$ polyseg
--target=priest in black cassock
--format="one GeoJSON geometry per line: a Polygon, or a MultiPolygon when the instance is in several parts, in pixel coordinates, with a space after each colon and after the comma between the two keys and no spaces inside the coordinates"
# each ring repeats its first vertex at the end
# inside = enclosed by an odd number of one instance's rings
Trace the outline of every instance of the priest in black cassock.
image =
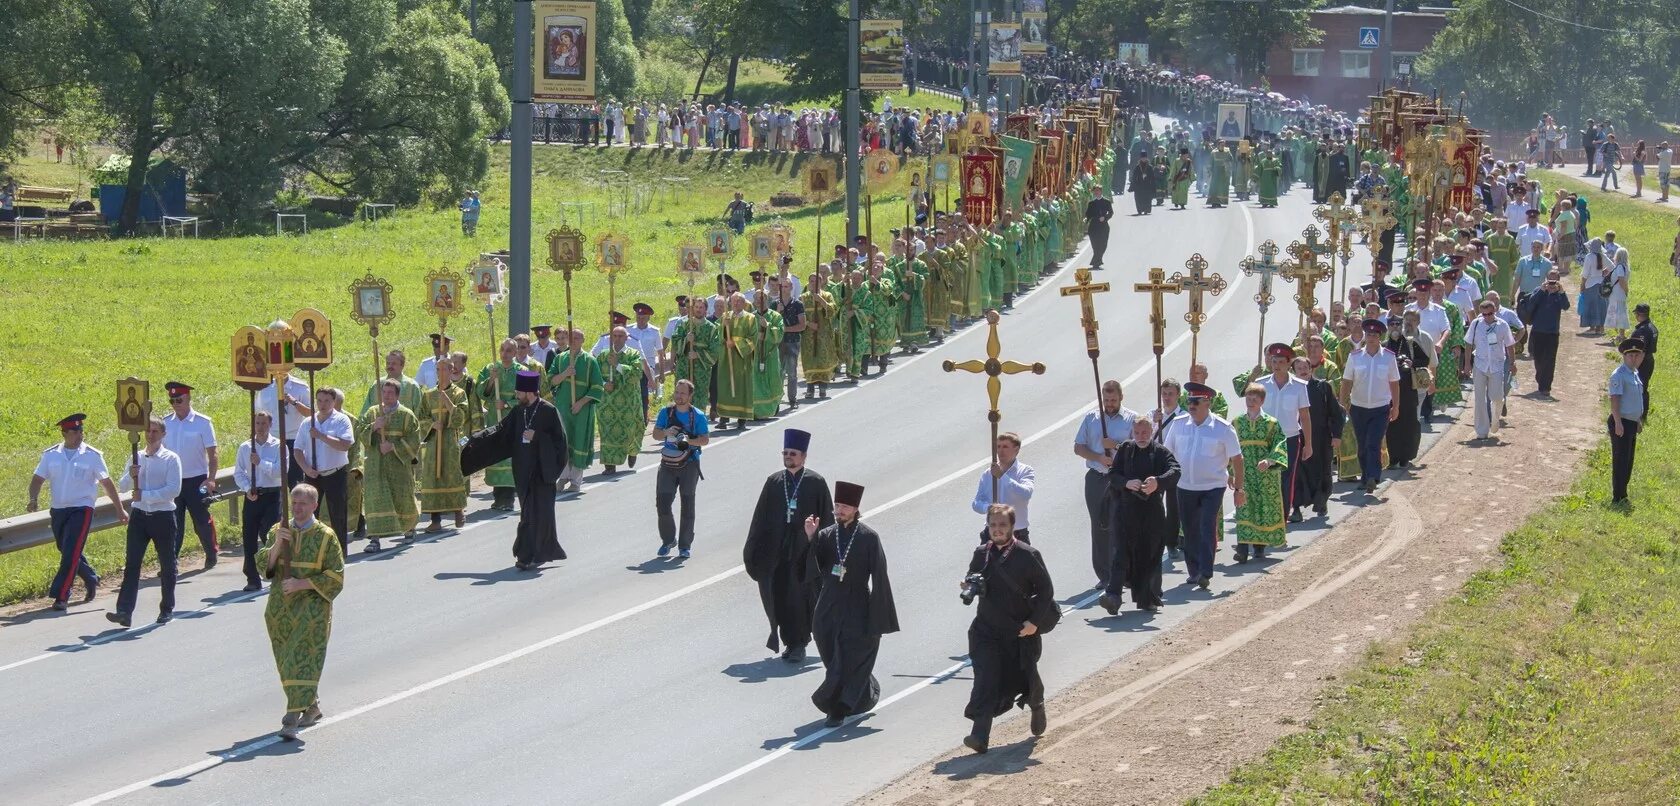
{"type": "Polygon", "coordinates": [[[1427,391],[1427,382],[1421,392],[1418,381],[1425,379],[1418,371],[1428,372],[1430,364],[1428,354],[1418,342],[1419,333],[1416,326],[1417,312],[1412,310],[1398,321],[1392,315],[1388,322],[1388,332],[1384,348],[1395,354],[1400,376],[1398,387],[1400,416],[1388,425],[1386,440],[1390,468],[1409,467],[1418,454],[1421,437],[1421,426],[1419,418],[1420,394],[1427,391]]]}
{"type": "Polygon", "coordinates": [[[743,562],[749,577],[758,583],[759,594],[771,628],[766,647],[773,652],[785,646],[781,657],[790,663],[804,663],[811,636],[811,620],[819,589],[815,580],[806,580],[803,567],[807,540],[803,526],[810,517],[822,528],[834,523],[833,504],[826,479],[805,467],[811,433],[791,428],[784,432],[782,459],[784,469],[767,477],[755,508],[743,552],[743,562]]]}
{"type": "Polygon", "coordinates": [[[1140,417],[1133,421],[1131,437],[1117,449],[1107,476],[1109,492],[1115,506],[1110,522],[1114,551],[1108,586],[1098,602],[1110,615],[1117,615],[1125,588],[1131,588],[1133,602],[1139,609],[1155,612],[1162,606],[1161,557],[1166,538],[1175,528],[1164,507],[1166,495],[1180,477],[1180,467],[1172,453],[1153,439],[1155,429],[1151,418],[1140,417]]]}
{"type": "Polygon", "coordinates": [[[1310,503],[1316,515],[1325,517],[1332,486],[1332,470],[1344,425],[1345,413],[1340,404],[1337,393],[1328,382],[1313,375],[1311,359],[1304,354],[1292,358],[1291,369],[1295,377],[1307,384],[1312,438],[1311,457],[1300,462],[1295,478],[1296,489],[1293,500],[1298,506],[1310,503]]]}
{"type": "Polygon", "coordinates": [[[1089,201],[1085,210],[1087,232],[1092,252],[1092,260],[1090,268],[1100,270],[1110,233],[1110,220],[1114,214],[1114,207],[1108,193],[1100,192],[1089,201]]]}
{"type": "Polygon", "coordinates": [[[858,519],[863,487],[839,480],[835,485],[833,523],[820,529],[817,515],[808,515],[802,523],[808,546],[805,556],[806,579],[820,586],[813,622],[817,648],[825,668],[824,680],[812,696],[812,703],[827,716],[825,727],[839,727],[847,717],[870,711],[879,700],[880,685],[873,675],[881,635],[900,631],[883,549],[878,534],[858,519]]]}
{"type": "Polygon", "coordinates": [[[975,677],[964,716],[973,722],[972,732],[962,740],[975,753],[986,753],[993,719],[1018,705],[1031,708],[1031,734],[1041,736],[1047,726],[1043,685],[1037,667],[1042,651],[1042,635],[1055,627],[1061,615],[1046,565],[1037,549],[1014,537],[1015,509],[1005,504],[992,504],[987,513],[988,539],[975,550],[962,585],[967,590],[976,574],[983,580],[974,618],[968,630],[969,655],[975,677]]]}
{"type": "Polygon", "coordinates": [[[1156,193],[1156,184],[1159,179],[1152,160],[1147,156],[1134,162],[1130,171],[1130,182],[1138,215],[1148,215],[1152,210],[1156,193]]]}
{"type": "Polygon", "coordinates": [[[516,405],[508,409],[500,422],[472,435],[462,449],[461,468],[466,476],[499,462],[510,460],[519,504],[519,518],[513,550],[518,570],[529,570],[550,561],[567,559],[558,541],[554,505],[557,483],[568,462],[568,445],[558,413],[554,405],[540,397],[540,377],[539,373],[522,371],[517,374],[515,385],[516,405]]]}

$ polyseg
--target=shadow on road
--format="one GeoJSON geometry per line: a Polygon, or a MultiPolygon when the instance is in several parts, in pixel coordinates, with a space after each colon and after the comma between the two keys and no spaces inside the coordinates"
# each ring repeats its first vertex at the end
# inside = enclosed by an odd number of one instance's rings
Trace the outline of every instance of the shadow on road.
{"type": "Polygon", "coordinates": [[[820,660],[813,656],[798,664],[790,663],[778,657],[772,657],[757,662],[732,664],[722,671],[725,675],[739,679],[743,683],[761,683],[773,679],[780,679],[794,677],[820,667],[820,660]]]}
{"type": "Polygon", "coordinates": [[[514,567],[507,567],[494,572],[441,572],[434,575],[434,579],[441,581],[464,579],[474,580],[473,586],[491,585],[503,582],[533,580],[538,579],[541,574],[541,568],[530,571],[522,571],[514,567]]]}
{"type": "Polygon", "coordinates": [[[986,755],[967,755],[940,761],[933,766],[933,774],[945,776],[954,781],[970,780],[985,775],[1011,775],[1039,765],[1039,761],[1030,757],[1037,744],[1037,737],[1030,737],[1024,741],[1000,747],[993,747],[986,755]]]}

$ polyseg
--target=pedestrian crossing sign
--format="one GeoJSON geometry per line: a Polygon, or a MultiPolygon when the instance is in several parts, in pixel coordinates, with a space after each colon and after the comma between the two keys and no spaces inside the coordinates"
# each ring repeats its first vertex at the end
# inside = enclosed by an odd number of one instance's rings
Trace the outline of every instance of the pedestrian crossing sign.
{"type": "Polygon", "coordinates": [[[1379,48],[1381,29],[1377,27],[1361,27],[1359,31],[1359,47],[1367,49],[1379,48]]]}

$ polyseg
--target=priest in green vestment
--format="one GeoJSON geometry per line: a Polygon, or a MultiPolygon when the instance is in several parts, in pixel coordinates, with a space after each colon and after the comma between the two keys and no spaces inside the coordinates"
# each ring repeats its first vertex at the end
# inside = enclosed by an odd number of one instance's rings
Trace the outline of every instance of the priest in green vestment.
{"type": "Polygon", "coordinates": [[[646,417],[641,405],[641,380],[645,372],[641,350],[628,346],[628,330],[623,326],[615,326],[610,333],[607,349],[596,359],[603,378],[601,402],[595,407],[600,437],[600,455],[607,474],[615,473],[620,464],[634,465],[647,429],[646,417]]]}
{"type": "Polygon", "coordinates": [[[579,492],[584,471],[593,463],[595,446],[595,406],[602,400],[604,379],[597,359],[583,349],[584,335],[582,329],[573,329],[567,349],[551,354],[545,373],[549,380],[554,403],[564,430],[569,454],[567,467],[560,477],[557,492],[579,492]]]}
{"type": "Polygon", "coordinates": [[[891,280],[884,277],[884,261],[877,259],[870,264],[867,296],[870,326],[869,339],[869,355],[873,356],[880,370],[884,372],[888,363],[888,356],[896,346],[898,333],[898,292],[891,280]]]}
{"type": "Polygon", "coordinates": [[[415,468],[420,457],[419,444],[421,426],[415,412],[399,402],[400,384],[390,378],[380,382],[380,402],[364,412],[361,418],[364,461],[364,515],[369,541],[366,551],[371,553],[381,551],[381,538],[403,536],[412,533],[418,521],[415,493],[415,468]]]}
{"type": "Polygon", "coordinates": [[[1270,147],[1262,148],[1256,163],[1256,175],[1260,207],[1277,207],[1279,184],[1282,169],[1280,160],[1270,147]]]}
{"type": "Polygon", "coordinates": [[[838,342],[834,336],[838,312],[833,294],[825,289],[824,274],[815,272],[808,276],[808,284],[799,298],[803,306],[806,326],[800,341],[800,364],[806,387],[805,398],[810,399],[817,396],[826,397],[828,383],[832,382],[838,362],[838,342]]]}
{"type": "Polygon", "coordinates": [[[425,530],[430,533],[442,531],[442,515],[453,514],[456,529],[463,526],[468,493],[467,481],[460,469],[460,443],[470,432],[468,413],[470,401],[461,383],[466,355],[458,352],[455,356],[437,363],[438,387],[424,392],[417,412],[423,432],[420,468],[419,512],[431,515],[431,522],[425,530]]]}
{"type": "Polygon", "coordinates": [[[779,413],[780,405],[786,394],[785,385],[786,377],[784,373],[780,349],[786,333],[786,324],[781,312],[769,306],[770,294],[758,295],[754,308],[758,322],[757,351],[753,375],[753,420],[764,420],[774,417],[779,413]]]}
{"type": "Polygon", "coordinates": [[[711,411],[710,384],[721,356],[721,330],[718,324],[706,319],[706,300],[696,297],[688,301],[688,317],[677,326],[671,344],[676,379],[690,381],[694,386],[692,393],[692,406],[702,412],[711,411]]]}
{"type": "MultiPolygon", "coordinates": [[[[508,337],[499,345],[499,360],[485,366],[477,375],[474,392],[482,408],[482,421],[489,424],[500,423],[506,411],[515,405],[515,386],[518,371],[528,371],[525,366],[515,361],[517,343],[508,337]]],[[[490,509],[502,511],[513,511],[515,507],[515,487],[510,461],[502,461],[484,469],[485,484],[491,487],[494,497],[490,509]]]]}
{"type": "MultiPolygon", "coordinates": [[[[423,390],[413,378],[404,374],[406,359],[405,353],[401,350],[391,350],[386,357],[386,378],[399,383],[399,402],[414,411],[418,411],[423,390]]],[[[361,411],[365,411],[379,403],[380,383],[376,382],[367,391],[361,411]]]]}
{"type": "Polygon", "coordinates": [[[285,742],[295,740],[300,730],[312,726],[322,718],[317,694],[332,626],[332,603],[343,588],[344,558],[338,537],[316,517],[319,494],[315,487],[306,483],[291,488],[289,525],[274,525],[257,554],[255,563],[272,582],[263,617],[287,705],[279,735],[285,742]]]}
{"type": "Polygon", "coordinates": [[[1006,272],[1000,288],[1004,297],[1003,303],[1004,307],[1010,307],[1016,294],[1025,292],[1027,285],[1019,280],[1026,272],[1022,265],[1027,262],[1026,247],[1028,232],[1026,225],[1020,220],[1014,218],[1011,211],[1005,211],[1003,235],[1007,257],[1006,272]]]}
{"type": "Polygon", "coordinates": [[[1232,163],[1232,152],[1226,148],[1222,141],[1217,141],[1210,157],[1210,173],[1206,195],[1207,206],[1216,208],[1228,205],[1231,181],[1230,174],[1232,163]]]}
{"type": "Polygon", "coordinates": [[[718,323],[721,329],[722,358],[719,363],[717,425],[719,429],[727,426],[728,420],[735,419],[738,428],[745,428],[746,422],[753,418],[754,389],[753,378],[758,357],[759,320],[748,310],[745,296],[733,293],[727,301],[728,311],[720,316],[718,323]]]}
{"type": "Polygon", "coordinates": [[[1493,219],[1493,231],[1486,236],[1487,254],[1494,264],[1491,282],[1492,289],[1498,292],[1502,300],[1516,300],[1516,263],[1520,260],[1518,240],[1508,231],[1508,222],[1504,217],[1498,216],[1493,219]]]}
{"type": "Polygon", "coordinates": [[[836,323],[840,360],[845,364],[847,377],[857,380],[867,376],[868,370],[865,359],[869,351],[870,312],[876,306],[868,299],[869,295],[862,270],[853,269],[837,287],[840,316],[836,323]]]}
{"type": "Polygon", "coordinates": [[[919,259],[912,259],[907,263],[905,257],[907,251],[913,253],[914,247],[907,233],[904,237],[893,241],[894,258],[889,261],[889,267],[896,261],[898,281],[897,288],[900,299],[900,344],[907,353],[916,354],[928,341],[927,300],[927,264],[919,259]]]}
{"type": "Polygon", "coordinates": [[[1189,193],[1194,177],[1193,162],[1188,148],[1180,147],[1170,179],[1171,197],[1175,209],[1183,210],[1187,206],[1189,193]]]}
{"type": "Polygon", "coordinates": [[[1264,557],[1264,548],[1285,546],[1286,528],[1282,477],[1288,461],[1284,434],[1278,420],[1261,410],[1267,392],[1263,385],[1250,383],[1244,393],[1246,411],[1230,421],[1237,433],[1243,457],[1245,502],[1237,508],[1235,520],[1236,542],[1235,555],[1238,562],[1246,562],[1251,552],[1257,557],[1264,557]]]}

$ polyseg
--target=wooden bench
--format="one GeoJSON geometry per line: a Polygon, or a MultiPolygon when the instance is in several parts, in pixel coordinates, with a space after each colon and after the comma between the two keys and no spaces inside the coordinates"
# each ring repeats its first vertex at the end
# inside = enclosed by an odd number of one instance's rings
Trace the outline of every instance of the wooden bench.
{"type": "Polygon", "coordinates": [[[75,190],[35,186],[19,186],[17,193],[17,203],[22,204],[30,203],[41,204],[57,204],[68,205],[75,197],[75,190]]]}

